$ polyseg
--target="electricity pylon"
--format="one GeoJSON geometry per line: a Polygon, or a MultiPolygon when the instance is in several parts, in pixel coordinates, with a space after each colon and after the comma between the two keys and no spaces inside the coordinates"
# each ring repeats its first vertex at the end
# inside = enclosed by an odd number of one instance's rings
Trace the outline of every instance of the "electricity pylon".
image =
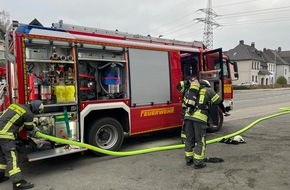
{"type": "Polygon", "coordinates": [[[214,48],[213,47],[213,26],[217,27],[221,26],[213,19],[219,16],[213,11],[212,6],[212,0],[208,0],[207,8],[203,9],[201,9],[197,10],[203,12],[206,14],[205,18],[196,18],[195,20],[199,21],[204,23],[203,42],[206,47],[210,49],[214,48]]]}

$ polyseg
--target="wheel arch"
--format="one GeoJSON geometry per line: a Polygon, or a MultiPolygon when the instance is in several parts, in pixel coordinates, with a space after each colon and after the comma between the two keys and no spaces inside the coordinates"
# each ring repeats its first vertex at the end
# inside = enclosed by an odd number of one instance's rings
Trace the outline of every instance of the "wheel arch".
{"type": "Polygon", "coordinates": [[[130,120],[130,110],[128,106],[124,103],[123,102],[120,102],[116,103],[107,103],[95,104],[91,104],[85,107],[82,111],[80,115],[80,121],[81,141],[85,142],[87,135],[88,134],[93,123],[101,118],[108,117],[110,117],[116,119],[122,125],[123,129],[124,132],[129,133],[130,133],[130,125],[131,127],[130,120]]]}

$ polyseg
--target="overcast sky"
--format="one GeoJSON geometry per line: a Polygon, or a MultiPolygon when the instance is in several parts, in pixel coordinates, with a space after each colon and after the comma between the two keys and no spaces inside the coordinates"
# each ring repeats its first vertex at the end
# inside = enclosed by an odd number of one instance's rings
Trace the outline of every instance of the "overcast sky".
{"type": "MultiPolygon", "coordinates": [[[[161,35],[165,38],[189,41],[203,41],[203,34],[204,24],[196,22],[195,18],[205,18],[205,13],[197,10],[206,8],[208,0],[81,0],[48,0],[44,1],[38,0],[0,0],[0,11],[6,11],[10,13],[10,19],[18,21],[22,23],[28,23],[36,18],[45,26],[51,26],[52,23],[57,22],[62,19],[64,23],[113,30],[117,29],[123,32],[145,35],[149,34],[155,37],[161,35]]],[[[290,0],[212,0],[212,7],[214,12],[219,16],[213,20],[222,26],[213,29],[213,48],[217,48],[222,47],[224,51],[234,48],[238,44],[240,40],[244,40],[245,44],[250,45],[253,41],[258,50],[269,49],[276,49],[280,46],[284,50],[290,50],[290,0]]]]}

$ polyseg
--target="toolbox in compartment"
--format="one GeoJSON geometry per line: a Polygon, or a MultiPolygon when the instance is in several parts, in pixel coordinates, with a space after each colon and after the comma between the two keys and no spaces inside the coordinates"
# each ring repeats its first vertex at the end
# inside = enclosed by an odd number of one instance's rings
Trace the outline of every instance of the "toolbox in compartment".
{"type": "Polygon", "coordinates": [[[43,60],[48,59],[48,57],[47,48],[42,48],[36,47],[38,48],[26,48],[26,58],[29,59],[43,60]]]}

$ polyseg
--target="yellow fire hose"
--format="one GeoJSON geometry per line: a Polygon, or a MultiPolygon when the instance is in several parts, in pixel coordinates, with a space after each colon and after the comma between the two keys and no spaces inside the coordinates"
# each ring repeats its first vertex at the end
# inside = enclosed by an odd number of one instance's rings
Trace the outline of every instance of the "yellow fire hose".
{"type": "MultiPolygon", "coordinates": [[[[184,148],[185,144],[170,145],[168,146],[156,147],[145,149],[131,151],[127,151],[121,152],[107,150],[84,143],[79,142],[55,137],[44,134],[38,131],[37,133],[36,131],[36,137],[38,138],[42,138],[55,142],[62,144],[67,144],[81,147],[107,155],[118,156],[129,156],[148,153],[167,150],[184,148]]],[[[243,133],[251,128],[256,124],[264,120],[274,117],[290,113],[290,107],[286,107],[288,108],[280,108],[280,110],[284,110],[284,111],[261,118],[253,122],[247,126],[235,132],[224,136],[209,140],[206,141],[206,144],[210,144],[214,143],[219,142],[223,139],[227,139],[243,133]]]]}

